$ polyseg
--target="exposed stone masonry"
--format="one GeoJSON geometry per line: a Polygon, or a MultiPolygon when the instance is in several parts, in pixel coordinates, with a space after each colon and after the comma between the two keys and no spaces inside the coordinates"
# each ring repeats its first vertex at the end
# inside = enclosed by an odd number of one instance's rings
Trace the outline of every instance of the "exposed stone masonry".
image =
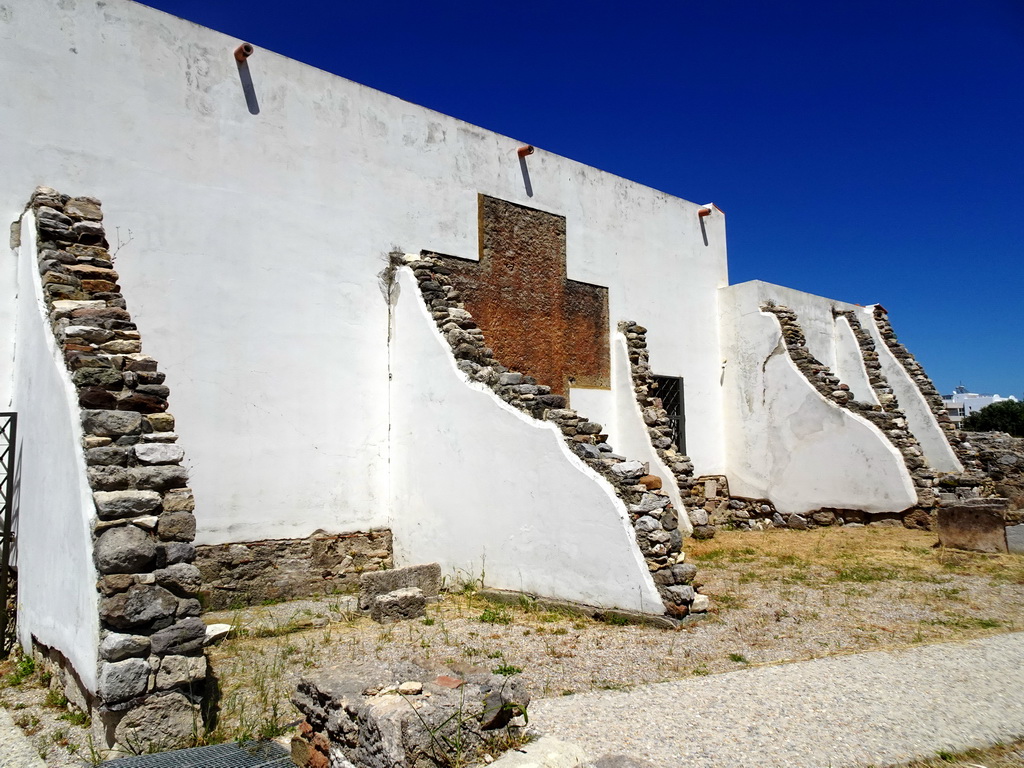
{"type": "MultiPolygon", "coordinates": [[[[688,456],[679,453],[678,448],[672,440],[672,427],[667,413],[657,392],[657,385],[651,372],[646,337],[647,329],[633,321],[623,321],[617,325],[626,340],[634,393],[653,447],[659,456],[672,473],[681,496],[686,500],[694,483],[693,465],[688,456]]],[[[686,511],[693,528],[693,538],[704,539],[714,537],[715,527],[709,524],[707,513],[700,507],[688,507],[686,511]]]]}
{"type": "Polygon", "coordinates": [[[531,377],[508,369],[497,361],[449,277],[451,270],[439,259],[428,253],[418,257],[394,255],[394,267],[409,266],[418,281],[422,297],[441,333],[451,347],[459,368],[470,378],[487,386],[504,401],[534,418],[552,422],[558,426],[571,450],[610,484],[628,509],[639,546],[670,615],[678,617],[706,609],[708,599],[697,594],[692,584],[697,568],[683,562],[682,535],[678,528],[678,515],[665,492],[660,490],[661,479],[648,474],[646,465],[613,454],[599,423],[592,422],[566,406],[565,396],[551,393],[549,386],[539,384],[531,377]]]}
{"type": "Polygon", "coordinates": [[[121,744],[146,749],[175,747],[193,736],[207,666],[203,650],[205,631],[196,594],[202,577],[193,563],[194,504],[172,415],[167,414],[169,390],[156,360],[142,353],[141,337],[126,308],[104,231],[99,200],[88,197],[73,198],[40,186],[29,201],[37,222],[39,272],[53,333],[76,389],[84,434],[82,448],[95,504],[94,561],[98,576],[100,635],[97,699],[88,702],[105,740],[111,729],[121,744]]]}
{"type": "MultiPolygon", "coordinates": [[[[871,335],[865,330],[853,311],[833,309],[833,317],[845,317],[858,343],[869,383],[880,404],[857,401],[845,384],[807,350],[806,341],[795,312],[785,306],[765,305],[761,310],[774,314],[779,321],[787,351],[798,369],[823,397],[873,423],[900,452],[914,482],[917,494],[917,504],[899,514],[905,526],[930,527],[939,501],[938,487],[956,488],[959,496],[978,497],[982,478],[975,474],[939,473],[929,466],[917,439],[910,430],[904,413],[882,369],[875,343],[871,335]]],[[[822,512],[832,512],[838,521],[863,522],[870,517],[856,510],[820,510],[811,515],[811,521],[821,524],[822,512]]],[[[948,422],[944,408],[940,419],[940,423],[948,422]]]]}
{"type": "Polygon", "coordinates": [[[994,484],[994,492],[1009,500],[1009,509],[1006,514],[1007,521],[1012,524],[1024,523],[1024,438],[1018,438],[1002,432],[965,432],[961,434],[977,452],[978,459],[982,464],[985,472],[994,484]]]}
{"type": "Polygon", "coordinates": [[[910,377],[928,404],[944,433],[948,442],[967,471],[976,472],[982,468],[976,452],[972,449],[962,433],[956,430],[956,426],[949,417],[941,396],[923,368],[906,347],[899,342],[889,320],[887,311],[880,304],[873,307],[873,317],[882,338],[892,354],[910,377]]]}
{"type": "Polygon", "coordinates": [[[195,561],[201,572],[203,584],[201,594],[205,607],[214,610],[261,603],[268,600],[279,600],[338,592],[350,592],[359,589],[360,573],[393,568],[392,536],[390,530],[380,529],[367,532],[339,534],[316,533],[304,539],[269,540],[198,546],[195,561]]]}
{"type": "Polygon", "coordinates": [[[672,472],[687,510],[687,514],[693,527],[693,538],[705,540],[714,536],[717,525],[725,524],[733,527],[746,529],[786,525],[784,521],[769,500],[751,499],[729,496],[727,479],[723,476],[700,478],[693,477],[693,466],[688,457],[681,455],[669,436],[672,432],[668,416],[658,395],[655,380],[651,373],[646,338],[647,329],[631,321],[619,322],[619,331],[626,337],[635,395],[654,448],[672,472]]]}
{"type": "MultiPolygon", "coordinates": [[[[835,310],[834,316],[842,315],[847,319],[859,345],[870,385],[880,404],[856,401],[847,384],[841,382],[827,366],[816,359],[806,347],[806,340],[798,321],[796,313],[787,307],[775,305],[764,305],[761,310],[775,315],[779,322],[788,354],[802,374],[822,396],[841,407],[858,414],[875,425],[902,455],[904,462],[914,481],[918,496],[917,505],[900,514],[905,524],[928,527],[930,519],[928,513],[935,504],[937,497],[933,488],[937,475],[928,466],[916,437],[909,431],[906,419],[882,371],[873,340],[864,330],[853,312],[835,310]]],[[[822,510],[811,515],[811,521],[820,524],[821,512],[831,512],[837,520],[863,521],[864,513],[852,514],[853,510],[822,510]]]]}

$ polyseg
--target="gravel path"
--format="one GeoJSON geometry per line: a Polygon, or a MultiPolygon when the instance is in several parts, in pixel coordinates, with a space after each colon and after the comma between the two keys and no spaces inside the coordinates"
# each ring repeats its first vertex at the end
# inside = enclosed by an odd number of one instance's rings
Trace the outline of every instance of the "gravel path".
{"type": "Polygon", "coordinates": [[[29,740],[15,724],[5,709],[0,708],[0,768],[46,768],[43,762],[29,740]]]}
{"type": "Polygon", "coordinates": [[[807,768],[882,765],[934,756],[939,749],[955,751],[1004,741],[1024,735],[1024,632],[959,643],[935,645],[894,652],[875,652],[746,670],[708,677],[646,686],[626,692],[601,691],[536,701],[530,705],[531,722],[546,735],[583,745],[592,756],[629,755],[661,766],[680,765],[708,768],[782,767],[807,768]]]}

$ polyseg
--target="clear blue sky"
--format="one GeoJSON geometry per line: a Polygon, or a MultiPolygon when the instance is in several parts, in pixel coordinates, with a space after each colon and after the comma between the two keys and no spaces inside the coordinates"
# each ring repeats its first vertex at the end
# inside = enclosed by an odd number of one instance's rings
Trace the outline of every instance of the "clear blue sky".
{"type": "Polygon", "coordinates": [[[1023,395],[1024,373],[1024,4],[1021,0],[775,0],[676,0],[672,2],[349,2],[310,0],[300,3],[223,0],[146,0],[151,5],[328,71],[695,202],[716,202],[727,214],[731,283],[760,279],[850,302],[884,304],[899,335],[945,393],[961,381],[974,391],[1023,395]]]}

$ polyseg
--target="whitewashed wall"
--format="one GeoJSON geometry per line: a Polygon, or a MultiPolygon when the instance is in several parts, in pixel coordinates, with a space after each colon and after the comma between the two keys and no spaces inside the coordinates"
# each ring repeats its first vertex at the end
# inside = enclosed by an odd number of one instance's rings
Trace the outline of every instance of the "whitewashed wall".
{"type": "Polygon", "coordinates": [[[569,277],[610,286],[610,324],[629,318],[649,326],[650,351],[660,373],[686,376],[693,456],[700,472],[723,469],[715,289],[726,284],[724,220],[718,211],[706,219],[706,246],[695,205],[540,150],[527,160],[532,194],[526,188],[514,141],[259,49],[247,63],[260,112],[251,114],[232,52],[239,41],[125,0],[78,0],[72,3],[14,2],[0,18],[0,63],[8,84],[0,91],[0,214],[13,221],[37,184],[101,198],[113,246],[124,292],[150,353],[168,374],[172,404],[196,492],[199,543],[309,535],[313,530],[344,531],[385,524],[388,519],[387,307],[376,280],[389,250],[431,250],[475,259],[478,192],[567,216],[569,277]]]}
{"type": "Polygon", "coordinates": [[[918,440],[925,458],[931,467],[942,472],[962,472],[963,468],[920,390],[886,345],[873,318],[873,307],[861,308],[861,323],[873,336],[879,355],[879,362],[903,412],[906,416],[908,428],[918,440]]]}
{"type": "Polygon", "coordinates": [[[612,398],[607,397],[607,392],[592,389],[574,388],[571,393],[573,407],[583,415],[603,425],[609,437],[609,442],[615,452],[629,459],[648,463],[651,472],[663,480],[663,489],[669,496],[679,514],[679,528],[684,537],[692,533],[692,525],[684,511],[682,498],[672,472],[664,463],[651,443],[651,438],[643,421],[642,412],[636,400],[626,340],[618,331],[612,337],[611,362],[612,398]]]}
{"type": "Polygon", "coordinates": [[[18,341],[15,360],[14,406],[19,415],[17,559],[18,571],[18,640],[29,651],[33,637],[44,645],[59,649],[72,663],[86,687],[95,692],[99,625],[95,570],[92,560],[92,528],[94,509],[80,446],[82,437],[77,396],[51,332],[37,273],[35,229],[32,213],[26,213],[19,259],[18,341]]]}
{"type": "Polygon", "coordinates": [[[457,369],[448,344],[441,338],[419,295],[419,287],[408,268],[398,273],[398,294],[393,317],[391,397],[394,549],[397,566],[436,560],[450,577],[463,580],[483,579],[487,586],[552,596],[598,606],[661,613],[663,606],[636,541],[626,510],[609,485],[569,451],[557,426],[528,417],[500,400],[485,386],[471,381],[457,369]]]}
{"type": "MultiPolygon", "coordinates": [[[[862,418],[821,397],[788,357],[776,317],[759,309],[768,297],[795,310],[805,331],[819,339],[819,348],[811,351],[817,358],[826,335],[813,318],[823,316],[823,308],[811,312],[810,297],[799,304],[774,286],[751,281],[721,290],[723,351],[728,360],[723,379],[730,490],[734,495],[769,498],[782,513],[802,513],[823,507],[862,509],[871,512],[902,511],[917,502],[914,486],[900,454],[877,428],[862,418]]],[[[829,299],[817,299],[829,316],[828,324],[832,324],[829,299]]]]}

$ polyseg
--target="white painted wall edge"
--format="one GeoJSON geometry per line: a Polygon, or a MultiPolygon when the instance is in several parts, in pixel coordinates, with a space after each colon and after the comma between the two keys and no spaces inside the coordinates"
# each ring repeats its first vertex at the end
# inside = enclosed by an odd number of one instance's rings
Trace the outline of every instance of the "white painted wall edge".
{"type": "Polygon", "coordinates": [[[612,384],[615,397],[616,429],[616,442],[611,445],[626,458],[648,462],[651,472],[663,480],[663,489],[669,496],[678,513],[680,533],[684,536],[690,536],[693,528],[673,473],[663,461],[653,446],[643,418],[642,411],[636,399],[626,338],[618,331],[612,337],[612,384]]]}
{"type": "Polygon", "coordinates": [[[874,305],[862,309],[861,322],[868,330],[875,342],[882,368],[900,406],[906,417],[908,427],[917,439],[927,462],[932,468],[941,472],[963,472],[963,466],[955,454],[929,405],[917,385],[886,344],[874,319],[874,305]]]}
{"type": "Polygon", "coordinates": [[[99,631],[97,576],[93,561],[92,533],[95,509],[81,445],[83,436],[77,394],[51,330],[38,273],[34,216],[30,211],[22,217],[22,242],[19,254],[18,342],[16,348],[14,403],[19,415],[19,505],[18,552],[18,636],[23,648],[29,650],[33,639],[64,654],[88,689],[96,692],[99,631]]]}
{"type": "MultiPolygon", "coordinates": [[[[0,411],[10,410],[12,405],[14,382],[14,366],[16,335],[18,287],[18,261],[19,249],[12,244],[9,256],[0,257],[0,411]]],[[[20,227],[20,220],[14,224],[20,227]]]]}
{"type": "Polygon", "coordinates": [[[447,342],[442,338],[419,295],[419,287],[409,268],[398,270],[391,342],[392,525],[396,565],[438,561],[447,575],[482,579],[487,585],[594,605],[661,614],[665,610],[636,540],[626,508],[608,483],[570,451],[556,425],[533,419],[500,400],[489,388],[468,378],[457,366],[447,342]]]}

